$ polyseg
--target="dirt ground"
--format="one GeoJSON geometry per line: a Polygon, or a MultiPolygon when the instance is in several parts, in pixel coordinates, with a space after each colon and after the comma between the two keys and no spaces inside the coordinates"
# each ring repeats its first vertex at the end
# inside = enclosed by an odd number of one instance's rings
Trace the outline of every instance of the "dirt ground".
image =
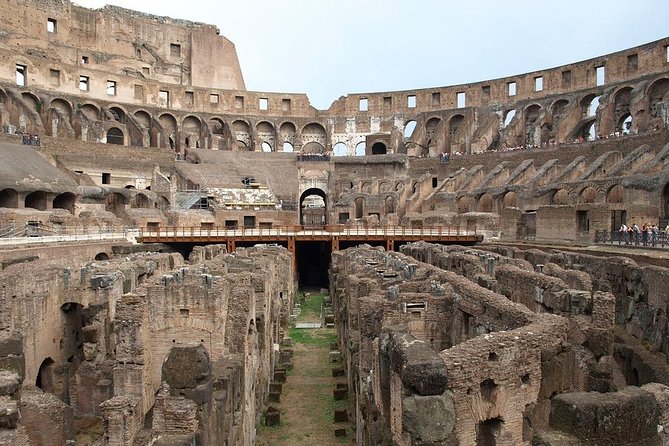
{"type": "MultiPolygon", "coordinates": [[[[346,408],[347,401],[333,401],[333,390],[337,382],[345,382],[345,378],[333,378],[331,374],[332,368],[341,365],[329,361],[330,342],[336,341],[335,329],[292,330],[291,334],[293,339],[293,369],[288,372],[287,380],[284,385],[280,403],[271,405],[281,410],[281,425],[273,427],[258,426],[256,446],[339,446],[343,444],[355,444],[354,436],[349,423],[334,423],[334,410],[346,408]],[[334,433],[335,427],[347,427],[347,438],[335,438],[334,433]]],[[[300,320],[313,320],[313,314],[303,314],[300,320]]]]}

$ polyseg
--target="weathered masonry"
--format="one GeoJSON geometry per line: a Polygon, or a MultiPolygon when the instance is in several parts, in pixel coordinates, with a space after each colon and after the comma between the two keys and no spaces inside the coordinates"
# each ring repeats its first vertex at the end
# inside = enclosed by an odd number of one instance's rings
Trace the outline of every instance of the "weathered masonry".
{"type": "Polygon", "coordinates": [[[558,252],[527,251],[499,246],[489,250],[415,243],[402,247],[402,255],[367,246],[333,254],[331,287],[350,388],[356,391],[350,410],[356,416],[358,444],[391,445],[526,445],[665,444],[666,440],[667,401],[669,378],[666,354],[668,336],[666,323],[656,323],[666,318],[666,293],[660,289],[669,276],[668,268],[640,267],[630,260],[558,252]],[[654,314],[653,322],[645,317],[654,314]]]}
{"type": "Polygon", "coordinates": [[[297,286],[329,287],[351,396],[347,418],[355,421],[358,445],[464,446],[659,445],[669,442],[667,265],[661,254],[632,251],[638,245],[667,246],[669,215],[669,37],[569,65],[468,84],[414,90],[347,94],[322,111],[312,107],[306,94],[247,91],[234,45],[213,26],[107,6],[93,11],[66,0],[6,0],[0,22],[0,442],[11,446],[74,445],[113,446],[252,445],[276,375],[297,286]],[[629,256],[598,257],[559,249],[567,244],[584,246],[617,237],[629,256]],[[513,244],[529,242],[559,248],[519,249],[513,244]],[[620,233],[621,226],[646,228],[646,232],[620,233]],[[468,244],[444,247],[426,242],[468,244]]]}
{"type": "Polygon", "coordinates": [[[284,334],[295,291],[290,277],[291,259],[284,248],[264,246],[238,250],[232,255],[225,253],[225,246],[212,245],[194,250],[187,264],[179,254],[134,254],[122,259],[76,264],[37,261],[10,266],[1,272],[3,309],[2,317],[3,411],[0,442],[10,445],[67,444],[84,425],[99,423],[105,434],[93,444],[123,445],[148,444],[154,438],[161,444],[180,444],[176,440],[202,445],[253,444],[257,415],[266,401],[278,353],[274,348],[284,334]]]}

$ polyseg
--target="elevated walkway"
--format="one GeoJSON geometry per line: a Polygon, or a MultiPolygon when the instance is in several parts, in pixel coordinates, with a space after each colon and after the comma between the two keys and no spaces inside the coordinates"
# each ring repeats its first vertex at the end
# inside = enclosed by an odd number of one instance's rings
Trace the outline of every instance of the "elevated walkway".
{"type": "Polygon", "coordinates": [[[271,228],[233,228],[219,227],[209,228],[187,227],[141,228],[137,240],[142,243],[225,243],[232,252],[238,242],[275,243],[286,244],[289,250],[293,251],[296,242],[312,241],[331,242],[333,251],[339,250],[339,242],[385,242],[387,250],[394,250],[395,243],[418,241],[465,244],[477,244],[484,238],[474,230],[463,230],[457,227],[441,226],[418,228],[399,226],[387,226],[372,228],[349,227],[342,225],[329,225],[322,228],[310,229],[300,226],[291,226],[271,228]]]}

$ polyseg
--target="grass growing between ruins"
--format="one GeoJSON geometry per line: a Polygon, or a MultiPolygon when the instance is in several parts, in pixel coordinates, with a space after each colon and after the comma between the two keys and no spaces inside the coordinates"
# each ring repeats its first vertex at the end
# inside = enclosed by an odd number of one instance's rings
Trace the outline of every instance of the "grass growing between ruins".
{"type": "MultiPolygon", "coordinates": [[[[336,341],[336,331],[330,327],[318,329],[293,329],[289,332],[293,342],[293,369],[289,371],[287,381],[284,386],[280,404],[271,404],[281,410],[281,425],[273,427],[259,426],[257,430],[258,435],[255,443],[259,446],[311,446],[315,445],[330,446],[355,443],[354,436],[350,430],[347,438],[334,438],[334,427],[346,427],[349,423],[334,423],[334,410],[347,408],[347,401],[334,401],[333,390],[337,382],[343,382],[343,378],[331,378],[332,367],[342,366],[340,363],[332,363],[329,359],[330,344],[336,341]]],[[[315,293],[305,297],[299,321],[319,321],[324,296],[315,293]]]]}
{"type": "Polygon", "coordinates": [[[331,343],[336,342],[337,338],[336,334],[333,329],[313,329],[309,330],[303,329],[291,329],[290,336],[294,343],[298,343],[300,344],[321,347],[329,347],[331,343]]]}

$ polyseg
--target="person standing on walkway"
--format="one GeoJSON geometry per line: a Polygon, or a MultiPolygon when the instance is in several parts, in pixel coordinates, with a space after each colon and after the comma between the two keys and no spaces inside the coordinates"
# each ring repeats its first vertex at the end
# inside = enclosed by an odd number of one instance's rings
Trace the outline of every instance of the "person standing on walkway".
{"type": "Polygon", "coordinates": [[[633,223],[632,228],[633,228],[634,236],[634,244],[638,246],[641,241],[641,232],[637,224],[633,223]]]}
{"type": "Polygon", "coordinates": [[[622,223],[619,229],[619,244],[623,242],[625,242],[627,245],[627,231],[628,229],[625,223],[622,223]]]}

